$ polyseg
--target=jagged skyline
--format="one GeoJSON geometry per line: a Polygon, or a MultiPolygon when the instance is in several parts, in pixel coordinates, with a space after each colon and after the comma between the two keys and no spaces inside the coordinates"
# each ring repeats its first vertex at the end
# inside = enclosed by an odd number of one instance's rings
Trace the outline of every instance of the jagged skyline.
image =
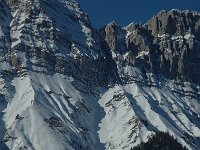
{"type": "MultiPolygon", "coordinates": [[[[200,13],[172,10],[153,14],[145,25],[131,24],[125,27],[118,26],[115,22],[105,23],[103,28],[97,29],[91,24],[88,16],[80,8],[79,4],[73,0],[0,0],[0,142],[0,150],[129,150],[143,142],[149,141],[151,137],[159,132],[166,132],[189,150],[200,150],[200,29],[200,13]]],[[[181,150],[176,148],[171,149],[181,150]]]]}
{"type": "Polygon", "coordinates": [[[100,28],[107,24],[108,23],[114,20],[115,21],[122,26],[125,26],[132,22],[140,22],[144,23],[149,20],[152,16],[156,14],[160,11],[163,10],[178,9],[183,10],[187,9],[191,11],[196,11],[200,12],[200,7],[199,9],[200,1],[194,0],[189,0],[191,1],[185,0],[158,0],[153,0],[149,1],[143,0],[125,0],[121,1],[109,0],[105,0],[97,1],[89,0],[85,1],[81,0],[77,0],[77,1],[81,6],[81,7],[90,17],[90,19],[92,23],[96,28],[100,28]]]}

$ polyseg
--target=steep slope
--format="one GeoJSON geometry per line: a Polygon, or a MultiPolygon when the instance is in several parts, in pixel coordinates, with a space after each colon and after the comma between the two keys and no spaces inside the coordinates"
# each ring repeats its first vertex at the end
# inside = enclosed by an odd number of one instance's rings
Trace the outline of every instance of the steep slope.
{"type": "Polygon", "coordinates": [[[93,101],[98,101],[96,97],[87,95],[80,92],[73,87],[73,79],[59,74],[49,75],[31,72],[31,73],[23,77],[18,77],[14,79],[12,83],[16,90],[16,91],[6,110],[5,121],[8,128],[4,140],[10,149],[36,149],[40,150],[45,149],[51,150],[60,149],[62,150],[67,149],[95,149],[94,146],[99,147],[96,132],[96,128],[98,120],[94,120],[94,115],[96,115],[94,109],[99,109],[98,108],[93,101]]]}
{"type": "Polygon", "coordinates": [[[7,29],[2,34],[10,34],[8,38],[8,47],[6,47],[5,55],[0,55],[6,60],[2,69],[2,85],[1,90],[6,92],[2,94],[2,101],[7,100],[5,104],[2,102],[1,109],[6,114],[2,118],[5,123],[5,127],[2,122],[1,144],[4,149],[35,149],[39,150],[48,149],[94,149],[94,147],[101,147],[97,133],[99,120],[93,116],[102,115],[93,109],[102,110],[98,104],[98,96],[94,96],[93,86],[106,83],[106,65],[102,62],[106,62],[101,52],[98,38],[87,17],[81,10],[78,4],[74,1],[64,1],[60,0],[56,1],[36,0],[32,0],[17,1],[7,1],[7,4],[3,3],[3,8],[7,7],[10,18],[8,21],[8,27],[1,26],[7,29]]]}
{"type": "Polygon", "coordinates": [[[159,73],[165,75],[167,78],[180,80],[183,81],[187,81],[191,80],[199,83],[199,41],[200,15],[195,12],[173,10],[169,11],[162,11],[155,16],[149,21],[145,25],[137,24],[131,24],[124,28],[119,26],[114,23],[108,24],[105,28],[101,29],[102,38],[103,48],[110,50],[116,54],[114,58],[124,62],[130,62],[134,65],[138,66],[138,61],[140,65],[143,60],[143,65],[149,70],[154,73],[159,73]],[[126,59],[121,57],[122,55],[126,56],[126,59]],[[136,60],[135,58],[141,58],[136,60]]]}
{"type": "Polygon", "coordinates": [[[179,142],[193,149],[199,149],[199,112],[199,94],[195,92],[198,87],[186,82],[182,85],[178,85],[175,81],[162,79],[162,76],[155,76],[151,74],[148,74],[148,80],[138,76],[140,73],[136,68],[127,68],[127,73],[133,75],[125,85],[116,85],[103,94],[102,99],[99,100],[106,113],[105,118],[103,118],[100,127],[101,127],[99,133],[101,142],[106,143],[106,149],[129,149],[142,141],[146,142],[153,133],[160,131],[167,132],[177,138],[179,142]]]}
{"type": "Polygon", "coordinates": [[[175,10],[167,12],[161,12],[144,25],[132,24],[123,28],[113,22],[98,31],[93,28],[87,15],[83,13],[78,3],[72,0],[10,0],[0,2],[1,19],[0,24],[0,62],[1,66],[0,73],[0,149],[20,150],[24,149],[37,150],[100,150],[123,149],[128,150],[142,142],[146,142],[151,136],[160,131],[167,132],[188,148],[196,150],[200,148],[200,125],[199,118],[200,114],[198,69],[199,65],[199,14],[192,12],[182,12],[175,10]],[[171,26],[180,26],[176,28],[172,30],[171,26]]]}
{"type": "Polygon", "coordinates": [[[144,25],[138,24],[131,24],[123,28],[113,22],[109,24],[100,30],[102,48],[107,51],[111,55],[117,66],[119,76],[121,80],[121,85],[109,85],[109,90],[103,95],[100,101],[101,106],[104,107],[106,114],[101,123],[99,132],[101,142],[106,143],[106,149],[129,149],[133,146],[138,144],[142,141],[146,142],[154,133],[160,131],[167,132],[177,138],[179,142],[191,149],[199,149],[199,83],[198,73],[199,63],[199,52],[200,48],[198,34],[199,36],[199,14],[194,12],[172,10],[167,12],[163,11],[152,18],[149,22],[144,25]],[[180,33],[178,28],[170,28],[170,26],[178,26],[181,24],[181,30],[185,31],[180,33]],[[171,16],[171,20],[166,19],[171,16]],[[155,23],[158,22],[159,26],[155,23]]]}

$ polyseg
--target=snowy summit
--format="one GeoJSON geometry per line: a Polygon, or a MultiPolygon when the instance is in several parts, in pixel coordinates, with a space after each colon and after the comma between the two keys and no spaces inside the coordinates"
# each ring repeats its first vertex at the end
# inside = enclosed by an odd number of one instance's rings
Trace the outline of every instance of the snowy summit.
{"type": "Polygon", "coordinates": [[[200,77],[200,14],[188,11],[173,10],[169,11],[162,11],[153,17],[144,25],[135,23],[122,27],[113,22],[98,30],[93,27],[87,15],[83,12],[78,3],[73,0],[0,0],[0,6],[0,133],[0,150],[129,150],[148,141],[157,134],[164,132],[176,139],[178,143],[190,150],[200,150],[200,77]]]}

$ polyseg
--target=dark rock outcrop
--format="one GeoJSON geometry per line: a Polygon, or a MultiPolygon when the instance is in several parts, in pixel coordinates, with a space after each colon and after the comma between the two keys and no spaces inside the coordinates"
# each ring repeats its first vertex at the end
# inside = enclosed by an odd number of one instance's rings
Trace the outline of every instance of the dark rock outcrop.
{"type": "Polygon", "coordinates": [[[148,29],[152,31],[152,35],[154,36],[166,34],[177,36],[181,36],[180,35],[184,36],[190,29],[199,40],[199,36],[200,37],[198,33],[200,32],[200,16],[197,12],[183,11],[175,10],[172,10],[168,11],[162,11],[160,12],[155,16],[146,24],[148,29]]]}
{"type": "Polygon", "coordinates": [[[199,77],[200,73],[200,15],[195,12],[173,10],[167,11],[162,11],[149,20],[146,24],[142,25],[133,23],[124,28],[112,22],[98,31],[93,28],[87,15],[83,13],[78,4],[78,3],[70,1],[66,3],[69,9],[63,10],[59,17],[57,13],[62,7],[62,3],[59,2],[55,7],[53,1],[32,1],[20,2],[19,5],[17,0],[9,0],[7,3],[10,12],[3,11],[1,19],[4,20],[7,15],[9,19],[7,26],[0,24],[6,36],[2,37],[2,41],[4,46],[2,52],[2,61],[7,61],[15,72],[20,72],[24,69],[34,70],[34,66],[41,67],[71,76],[77,79],[84,79],[83,83],[90,83],[89,86],[105,85],[111,82],[120,82],[117,66],[134,66],[146,70],[158,74],[162,74],[168,78],[184,81],[192,81],[200,83],[199,77]],[[77,9],[77,13],[72,12],[73,9],[77,9]],[[65,18],[62,22],[60,18],[65,18]]]}
{"type": "Polygon", "coordinates": [[[114,61],[121,62],[124,66],[124,62],[129,65],[131,64],[137,66],[135,67],[145,66],[146,69],[154,73],[158,74],[162,74],[168,78],[183,81],[187,81],[192,80],[192,81],[200,83],[200,79],[198,77],[200,74],[200,46],[199,42],[200,38],[200,14],[194,12],[174,10],[168,11],[162,11],[155,16],[151,19],[147,23],[143,25],[139,24],[133,24],[133,23],[126,27],[122,28],[114,23],[108,24],[105,28],[101,29],[101,38],[104,44],[103,44],[103,49],[114,52],[113,59],[114,61]],[[105,45],[109,45],[106,48],[105,45]]]}

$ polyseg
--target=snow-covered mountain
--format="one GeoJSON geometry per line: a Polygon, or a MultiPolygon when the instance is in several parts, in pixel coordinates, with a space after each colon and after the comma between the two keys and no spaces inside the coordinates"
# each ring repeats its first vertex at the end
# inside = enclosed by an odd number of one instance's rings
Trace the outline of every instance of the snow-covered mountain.
{"type": "Polygon", "coordinates": [[[144,25],[132,23],[126,27],[122,27],[113,22],[98,30],[93,28],[88,17],[81,9],[78,3],[73,0],[1,0],[0,5],[0,132],[0,150],[110,150],[129,150],[143,141],[146,142],[151,136],[160,131],[167,132],[172,135],[183,145],[192,150],[200,150],[200,82],[199,78],[200,70],[200,14],[194,12],[173,10],[169,11],[162,11],[144,25]]]}

